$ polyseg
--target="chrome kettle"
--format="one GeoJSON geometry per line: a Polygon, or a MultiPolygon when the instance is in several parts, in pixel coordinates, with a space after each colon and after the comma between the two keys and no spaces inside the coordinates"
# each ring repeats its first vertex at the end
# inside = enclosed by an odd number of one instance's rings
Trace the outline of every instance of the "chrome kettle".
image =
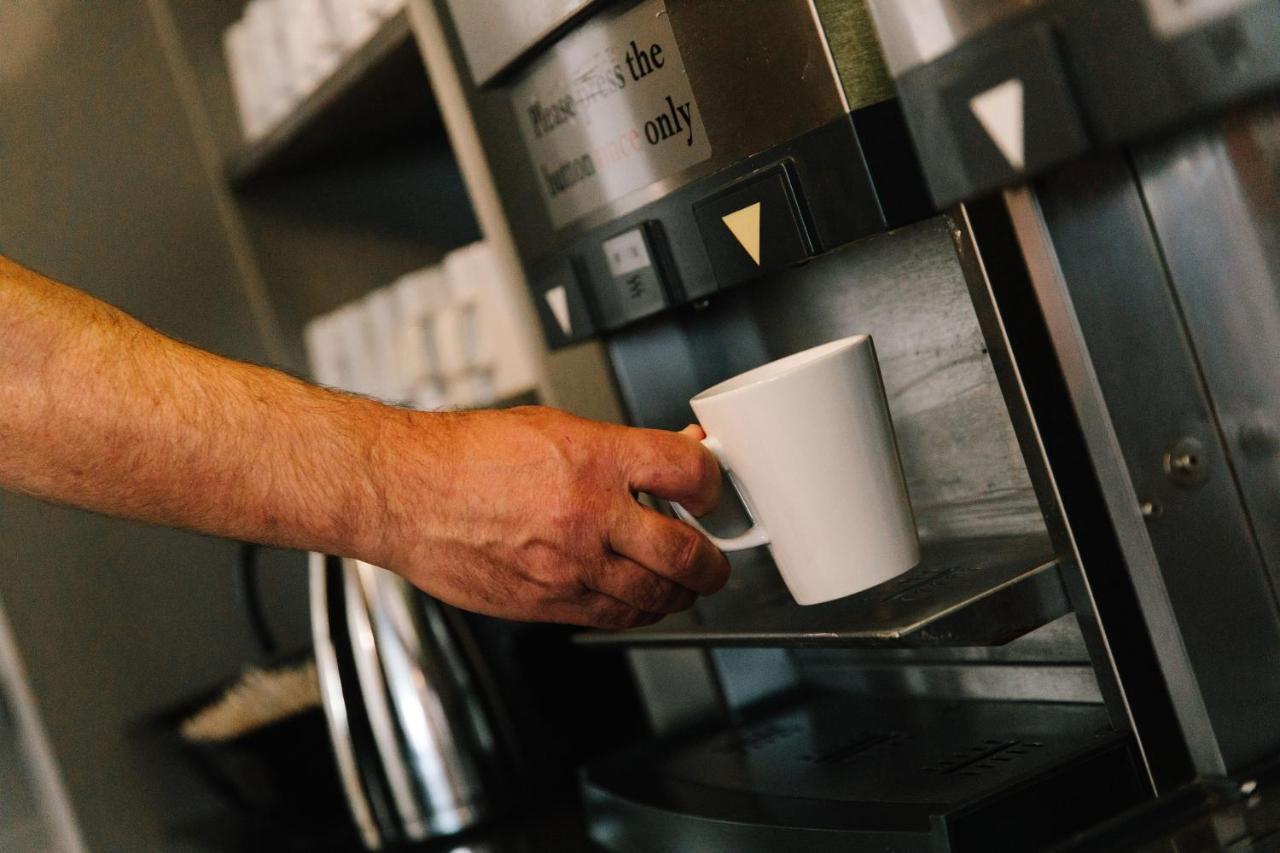
{"type": "Polygon", "coordinates": [[[454,834],[477,824],[495,811],[501,793],[494,788],[514,758],[503,735],[504,717],[491,692],[484,690],[486,675],[457,613],[419,592],[395,574],[362,562],[311,554],[310,581],[312,627],[322,698],[342,785],[364,845],[370,849],[454,834]]]}

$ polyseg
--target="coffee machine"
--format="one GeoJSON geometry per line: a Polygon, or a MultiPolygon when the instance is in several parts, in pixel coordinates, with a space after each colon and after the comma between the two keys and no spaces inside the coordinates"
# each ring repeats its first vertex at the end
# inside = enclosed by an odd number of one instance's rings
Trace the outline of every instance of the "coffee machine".
{"type": "MultiPolygon", "coordinates": [[[[922,564],[901,577],[850,598],[802,608],[789,597],[764,550],[735,553],[730,585],[689,612],[636,631],[582,633],[581,644],[624,648],[656,739],[581,769],[591,836],[610,850],[992,850],[1083,844],[1118,815],[1176,800],[1204,810],[1253,802],[1280,747],[1280,502],[1280,103],[1280,12],[1272,0],[777,0],[753,4],[725,0],[436,0],[434,8],[513,250],[550,348],[600,341],[631,423],[677,429],[692,421],[688,398],[722,379],[795,351],[858,332],[874,337],[923,550],[922,564]]],[[[1256,809],[1212,824],[1222,846],[1258,832],[1256,809]]]]}

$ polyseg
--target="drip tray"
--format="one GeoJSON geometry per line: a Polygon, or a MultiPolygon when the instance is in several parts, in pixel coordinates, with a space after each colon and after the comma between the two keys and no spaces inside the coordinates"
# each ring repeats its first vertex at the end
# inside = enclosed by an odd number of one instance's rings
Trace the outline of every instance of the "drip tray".
{"type": "Polygon", "coordinates": [[[857,595],[818,605],[798,606],[787,592],[766,550],[759,548],[730,555],[734,569],[726,589],[699,602],[695,611],[671,616],[652,626],[624,631],[591,631],[576,636],[579,643],[672,646],[704,645],[775,646],[874,646],[929,647],[1002,645],[1071,611],[1050,542],[1041,535],[924,542],[921,564],[905,574],[857,595]]]}
{"type": "Polygon", "coordinates": [[[736,727],[644,744],[587,767],[581,774],[590,832],[595,841],[618,853],[648,853],[655,850],[696,850],[700,853],[811,853],[840,850],[947,851],[1032,850],[1094,824],[1142,800],[1144,788],[1126,736],[1109,728],[1102,706],[1040,703],[911,701],[905,702],[830,697],[751,719],[736,727]]]}

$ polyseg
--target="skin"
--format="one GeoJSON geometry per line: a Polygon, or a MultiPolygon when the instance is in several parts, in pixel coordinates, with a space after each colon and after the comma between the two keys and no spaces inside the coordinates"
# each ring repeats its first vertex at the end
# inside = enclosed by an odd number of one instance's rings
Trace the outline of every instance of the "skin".
{"type": "Polygon", "coordinates": [[[0,486],[52,502],[225,537],[352,557],[396,571],[429,594],[465,609],[508,618],[618,628],[649,624],[723,587],[729,571],[725,557],[696,531],[636,502],[636,492],[679,501],[696,513],[708,512],[717,502],[720,476],[696,426],[674,433],[601,424],[542,407],[462,413],[417,413],[312,385],[277,371],[223,358],[169,339],[110,306],[0,257],[0,486]]]}

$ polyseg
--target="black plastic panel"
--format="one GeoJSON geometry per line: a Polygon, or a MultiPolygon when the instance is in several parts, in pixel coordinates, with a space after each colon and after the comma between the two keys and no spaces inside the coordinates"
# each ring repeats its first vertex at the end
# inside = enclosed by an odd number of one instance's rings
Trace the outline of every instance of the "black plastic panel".
{"type": "Polygon", "coordinates": [[[1129,807],[1142,799],[1142,785],[1124,735],[1109,729],[1102,706],[1037,703],[892,701],[827,696],[777,712],[751,716],[740,725],[644,745],[588,767],[581,776],[594,840],[615,851],[691,850],[759,853],[867,850],[952,851],[1034,850],[1129,807]]]}
{"type": "MultiPolygon", "coordinates": [[[[1158,31],[1147,8],[1159,5],[1158,0],[1047,0],[976,35],[930,63],[907,70],[895,81],[936,204],[945,206],[1042,173],[1088,151],[1112,147],[1276,89],[1280,81],[1280,2],[1259,0],[1218,16],[1206,14],[1200,26],[1173,33],[1158,31]],[[1021,88],[988,123],[1002,130],[985,128],[971,98],[1011,80],[1021,88]],[[1014,158],[995,141],[1003,133],[1014,158]]],[[[1206,4],[1182,3],[1187,9],[1206,4]]]]}
{"type": "MultiPolygon", "coordinates": [[[[556,248],[530,263],[535,274],[570,260],[578,265],[601,333],[621,328],[661,309],[653,305],[631,312],[618,306],[617,288],[601,247],[606,240],[641,225],[652,238],[671,306],[680,305],[712,295],[721,287],[695,215],[696,206],[785,163],[794,194],[804,201],[800,226],[811,251],[827,251],[863,237],[921,219],[933,212],[896,103],[873,105],[745,160],[739,164],[674,191],[660,199],[556,248]],[[877,155],[869,160],[863,156],[863,144],[877,155]]],[[[765,275],[761,269],[755,276],[737,275],[730,280],[735,284],[765,275]]],[[[552,348],[567,342],[553,334],[547,338],[552,348]]],[[[794,259],[807,260],[808,252],[794,259]]]]}

